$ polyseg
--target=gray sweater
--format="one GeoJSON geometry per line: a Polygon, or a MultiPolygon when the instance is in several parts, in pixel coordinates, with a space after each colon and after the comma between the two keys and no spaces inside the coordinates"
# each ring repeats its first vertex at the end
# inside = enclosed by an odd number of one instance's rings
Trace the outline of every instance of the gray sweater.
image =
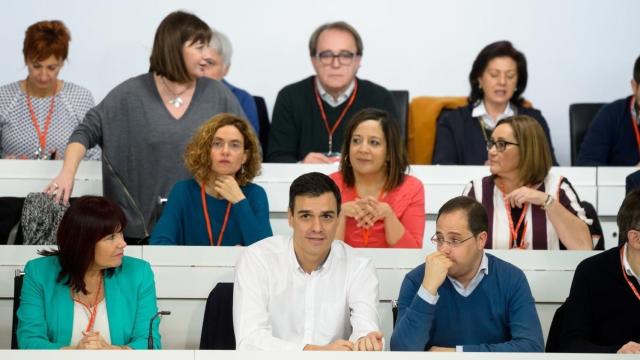
{"type": "Polygon", "coordinates": [[[167,110],[157,90],[152,73],[147,73],[125,81],[113,89],[100,104],[88,111],[83,121],[75,130],[69,139],[69,143],[77,142],[88,148],[98,145],[102,146],[103,195],[116,202],[124,210],[128,223],[124,233],[126,237],[143,238],[149,235],[157,218],[156,210],[160,197],[166,197],[174,183],[190,176],[183,164],[183,155],[186,145],[199,126],[218,113],[227,112],[245,117],[234,95],[221,82],[199,77],[190,106],[179,120],[175,120],[167,110]]]}

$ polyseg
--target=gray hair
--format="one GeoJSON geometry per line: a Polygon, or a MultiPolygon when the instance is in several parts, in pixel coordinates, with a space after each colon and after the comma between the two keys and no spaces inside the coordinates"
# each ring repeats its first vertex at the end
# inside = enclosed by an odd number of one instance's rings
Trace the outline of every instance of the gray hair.
{"type": "Polygon", "coordinates": [[[212,34],[211,39],[209,44],[213,50],[219,54],[222,59],[224,65],[228,67],[231,63],[231,60],[233,52],[233,48],[229,39],[225,34],[214,29],[212,29],[212,34]]]}

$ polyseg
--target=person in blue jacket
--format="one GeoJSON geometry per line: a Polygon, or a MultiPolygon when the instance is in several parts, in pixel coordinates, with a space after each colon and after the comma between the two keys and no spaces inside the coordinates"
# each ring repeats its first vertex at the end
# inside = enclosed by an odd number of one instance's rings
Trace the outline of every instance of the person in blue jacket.
{"type": "Polygon", "coordinates": [[[398,302],[398,314],[390,345],[392,351],[526,352],[542,352],[544,348],[542,330],[528,282],[522,270],[492,255],[485,253],[483,249],[487,238],[488,221],[486,212],[482,205],[472,198],[461,196],[450,200],[441,207],[436,220],[436,233],[431,239],[437,246],[437,251],[428,255],[425,262],[407,274],[401,286],[398,302]]]}
{"type": "Polygon", "coordinates": [[[212,29],[212,36],[208,46],[204,51],[205,62],[207,63],[203,71],[205,76],[220,81],[235,95],[243,110],[247,119],[252,126],[256,134],[260,134],[260,126],[257,107],[252,95],[245,90],[237,87],[228,82],[225,78],[227,75],[231,66],[231,60],[233,52],[232,44],[229,39],[224,33],[212,29]]]}
{"type": "Polygon", "coordinates": [[[589,127],[582,143],[576,162],[577,166],[640,166],[640,55],[635,61],[631,83],[632,95],[605,105],[599,110],[589,127]]]}
{"type": "Polygon", "coordinates": [[[195,178],[175,183],[161,216],[150,238],[150,245],[192,245],[217,246],[250,245],[259,240],[272,236],[272,232],[269,220],[269,208],[266,193],[262,187],[251,182],[261,169],[260,148],[256,135],[247,121],[233,114],[225,113],[215,116],[199,128],[192,138],[185,151],[185,165],[195,178]]]}
{"type": "MultiPolygon", "coordinates": [[[[147,349],[149,325],[157,310],[154,276],[149,264],[143,260],[124,256],[125,243],[122,231],[126,224],[125,216],[118,206],[103,197],[83,196],[74,201],[63,217],[58,229],[57,238],[58,249],[39,251],[42,257],[29,261],[26,265],[18,312],[17,342],[20,349],[147,349]]],[[[152,325],[152,334],[155,348],[161,348],[158,320],[152,325]]]]}

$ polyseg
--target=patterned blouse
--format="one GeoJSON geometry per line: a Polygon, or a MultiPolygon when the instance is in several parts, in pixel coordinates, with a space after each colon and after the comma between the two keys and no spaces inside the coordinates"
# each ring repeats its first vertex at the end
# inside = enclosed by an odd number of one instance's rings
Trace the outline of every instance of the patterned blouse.
{"type": "MultiPolygon", "coordinates": [[[[39,144],[38,135],[33,123],[26,100],[26,94],[20,87],[19,82],[14,82],[0,87],[0,158],[35,159],[39,144]]],[[[55,96],[55,107],[46,140],[46,148],[43,153],[52,154],[55,150],[55,159],[62,159],[69,137],[78,124],[82,122],[86,112],[94,106],[94,99],[88,90],[75,84],[65,81],[62,88],[55,96]]],[[[31,100],[41,131],[44,131],[44,127],[50,107],[51,97],[40,98],[31,96],[31,100]]],[[[101,151],[99,147],[95,147],[86,152],[85,159],[90,160],[101,160],[101,151]]]]}
{"type": "MultiPolygon", "coordinates": [[[[522,210],[518,209],[515,211],[511,208],[507,210],[508,203],[505,202],[503,193],[496,185],[492,176],[488,176],[481,179],[477,179],[468,184],[462,194],[478,200],[486,209],[489,222],[488,238],[484,248],[491,249],[512,249],[520,245],[525,249],[542,250],[564,250],[565,246],[561,242],[555,229],[544,210],[538,205],[527,206],[526,214],[522,215],[522,210]],[[511,228],[516,232],[516,239],[512,239],[511,228]],[[519,227],[518,225],[520,216],[524,217],[519,227]],[[510,215],[512,224],[508,223],[510,215]]],[[[549,173],[537,189],[550,195],[570,212],[588,225],[592,225],[593,219],[588,218],[576,191],[567,179],[554,173],[549,173]]],[[[593,239],[595,245],[598,239],[593,239]]]]}

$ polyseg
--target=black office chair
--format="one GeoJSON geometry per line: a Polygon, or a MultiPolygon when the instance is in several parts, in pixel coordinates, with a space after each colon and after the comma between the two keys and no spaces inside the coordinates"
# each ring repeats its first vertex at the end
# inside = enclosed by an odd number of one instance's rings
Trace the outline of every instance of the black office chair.
{"type": "Polygon", "coordinates": [[[405,90],[391,90],[390,92],[393,98],[394,104],[396,109],[398,113],[398,117],[400,128],[401,135],[406,144],[408,138],[407,129],[409,109],[409,92],[405,90]]]}
{"type": "Polygon", "coordinates": [[[564,352],[561,349],[564,337],[564,331],[563,327],[564,315],[566,307],[566,301],[555,311],[550,327],[545,348],[545,352],[550,353],[555,353],[564,352]]]}
{"type": "Polygon", "coordinates": [[[574,104],[571,104],[569,108],[570,128],[571,161],[572,166],[575,165],[583,139],[592,121],[597,113],[604,104],[605,103],[578,103],[574,104]]]}
{"type": "Polygon", "coordinates": [[[4,244],[13,245],[22,244],[22,231],[16,232],[16,228],[20,228],[21,216],[25,198],[23,197],[0,197],[0,244],[4,244]]]}
{"type": "Polygon", "coordinates": [[[24,274],[21,270],[17,269],[15,273],[14,282],[13,312],[12,329],[11,345],[11,349],[18,349],[17,338],[16,333],[18,324],[17,313],[20,303],[20,298],[22,286],[23,282],[24,274]]]}
{"type": "Polygon", "coordinates": [[[392,303],[392,311],[393,327],[395,330],[396,320],[397,322],[398,308],[397,302],[396,300],[392,300],[391,305],[392,303]]]}
{"type": "Polygon", "coordinates": [[[233,307],[233,283],[218,283],[210,293],[208,297],[205,309],[201,334],[200,345],[200,350],[235,350],[236,347],[232,313],[233,307]]]}
{"type": "Polygon", "coordinates": [[[263,157],[267,154],[268,146],[268,141],[271,124],[269,120],[269,116],[267,107],[264,98],[259,96],[253,96],[254,100],[256,104],[259,122],[260,130],[258,135],[259,139],[262,149],[263,157]]]}

